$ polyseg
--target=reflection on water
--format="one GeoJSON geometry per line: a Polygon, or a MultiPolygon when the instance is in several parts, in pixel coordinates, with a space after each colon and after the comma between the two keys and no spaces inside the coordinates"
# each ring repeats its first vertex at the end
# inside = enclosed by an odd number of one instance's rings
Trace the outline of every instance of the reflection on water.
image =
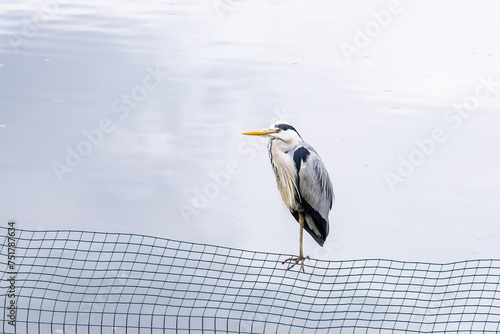
{"type": "Polygon", "coordinates": [[[453,17],[440,0],[429,10],[428,5],[404,2],[383,28],[376,18],[389,9],[368,3],[344,4],[323,1],[313,4],[296,1],[168,2],[60,1],[45,2],[5,2],[2,11],[0,57],[0,148],[2,155],[2,221],[15,218],[23,229],[72,229],[131,232],[257,250],[296,253],[298,226],[281,205],[263,141],[239,135],[242,131],[266,127],[277,119],[288,119],[319,152],[328,168],[336,189],[337,205],[331,216],[331,235],[324,249],[305,239],[305,253],[322,258],[386,257],[435,261],[498,255],[499,161],[497,151],[499,116],[499,47],[484,32],[497,30],[497,21],[486,2],[471,10],[464,0],[455,4],[453,17]],[[442,129],[448,137],[429,153],[415,153],[435,129],[442,129]],[[376,28],[365,37],[367,43],[347,58],[341,45],[354,45],[370,25],[376,28]],[[481,78],[490,78],[490,94],[472,105],[481,78]],[[420,156],[409,175],[398,174],[402,160],[410,158],[420,156]],[[384,175],[389,171],[399,177],[393,192],[384,175]],[[446,116],[461,116],[460,127],[446,120],[446,116]],[[464,17],[469,23],[464,31],[464,17]]]}

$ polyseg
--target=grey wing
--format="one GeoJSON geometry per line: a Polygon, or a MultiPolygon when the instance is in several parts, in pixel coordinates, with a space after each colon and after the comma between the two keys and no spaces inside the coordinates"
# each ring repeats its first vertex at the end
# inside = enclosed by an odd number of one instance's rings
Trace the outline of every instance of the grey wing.
{"type": "Polygon", "coordinates": [[[331,182],[327,171],[321,159],[314,149],[305,143],[294,152],[294,159],[296,167],[298,171],[297,186],[299,191],[300,199],[306,220],[305,228],[321,246],[323,244],[329,232],[329,222],[328,215],[333,205],[334,199],[333,186],[331,182]]]}
{"type": "Polygon", "coordinates": [[[299,171],[299,180],[300,178],[299,190],[301,195],[309,204],[314,209],[320,213],[323,218],[328,221],[328,215],[334,203],[334,198],[333,187],[328,172],[319,156],[312,148],[308,148],[310,153],[302,165],[299,171]]]}

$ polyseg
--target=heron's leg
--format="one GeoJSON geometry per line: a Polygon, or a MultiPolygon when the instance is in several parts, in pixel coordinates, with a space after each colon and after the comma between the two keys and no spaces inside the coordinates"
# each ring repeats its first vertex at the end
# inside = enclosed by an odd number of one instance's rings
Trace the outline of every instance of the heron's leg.
{"type": "MultiPolygon", "coordinates": [[[[300,248],[299,257],[302,258],[303,258],[303,238],[304,220],[303,213],[299,212],[299,216],[300,234],[300,248]]],[[[303,268],[303,260],[302,262],[302,270],[303,268]]]]}
{"type": "Polygon", "coordinates": [[[289,258],[282,262],[282,264],[283,264],[289,261],[294,263],[290,265],[287,269],[288,270],[292,269],[295,265],[301,262],[301,267],[303,271],[304,272],[305,272],[304,267],[304,261],[310,257],[308,256],[304,257],[303,254],[303,238],[304,218],[302,212],[298,212],[299,216],[300,234],[300,250],[299,257],[293,258],[289,258]]]}

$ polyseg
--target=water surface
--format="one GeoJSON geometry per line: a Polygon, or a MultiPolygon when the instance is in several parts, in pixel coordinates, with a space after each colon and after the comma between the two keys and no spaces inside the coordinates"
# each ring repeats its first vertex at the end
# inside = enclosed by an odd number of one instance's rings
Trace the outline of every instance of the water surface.
{"type": "Polygon", "coordinates": [[[1,220],[16,219],[21,229],[67,229],[128,232],[263,251],[294,253],[298,250],[298,226],[281,204],[263,140],[241,136],[242,131],[264,128],[277,119],[288,119],[321,155],[334,183],[337,201],[331,217],[331,235],[323,249],[306,236],[304,248],[309,255],[326,259],[385,258],[428,261],[446,261],[499,256],[499,172],[500,46],[492,37],[499,28],[497,2],[438,1],[431,4],[403,0],[393,9],[385,2],[336,3],[321,1],[311,4],[298,1],[148,1],[139,3],[109,0],[103,1],[4,2],[1,10],[0,83],[1,220]],[[437,128],[445,138],[419,160],[419,145],[429,139],[437,128]],[[413,157],[418,163],[408,175],[400,176],[401,161],[413,157]],[[387,183],[387,172],[399,175],[399,182],[387,183]],[[358,50],[346,58],[345,45],[358,50]],[[452,110],[463,110],[466,102],[470,112],[461,114],[452,110]],[[482,96],[477,105],[473,101],[478,91],[482,96]]]}

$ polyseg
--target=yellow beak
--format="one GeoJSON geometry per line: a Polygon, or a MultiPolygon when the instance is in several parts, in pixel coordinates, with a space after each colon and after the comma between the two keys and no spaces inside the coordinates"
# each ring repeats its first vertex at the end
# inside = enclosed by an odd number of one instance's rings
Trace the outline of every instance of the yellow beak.
{"type": "Polygon", "coordinates": [[[270,134],[274,133],[277,131],[274,129],[268,129],[264,130],[253,131],[245,132],[241,133],[244,135],[251,135],[262,136],[266,136],[270,134]]]}

